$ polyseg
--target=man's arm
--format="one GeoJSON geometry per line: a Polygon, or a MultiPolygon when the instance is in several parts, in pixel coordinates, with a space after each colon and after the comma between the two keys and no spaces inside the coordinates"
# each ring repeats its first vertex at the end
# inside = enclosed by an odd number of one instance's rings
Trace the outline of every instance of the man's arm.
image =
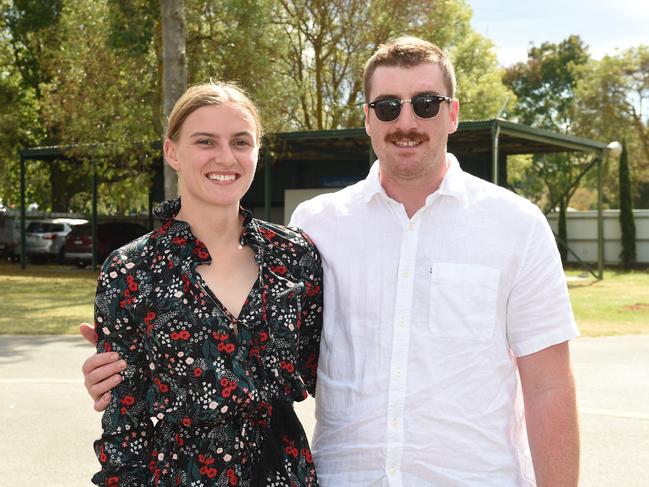
{"type": "MultiPolygon", "coordinates": [[[[105,410],[111,399],[111,395],[109,391],[121,382],[123,377],[118,373],[126,368],[126,362],[120,359],[119,353],[114,352],[109,352],[105,353],[95,353],[84,361],[82,368],[84,376],[84,383],[87,390],[94,402],[94,409],[99,412],[105,410]]],[[[94,327],[86,323],[82,323],[80,327],[80,332],[89,343],[96,345],[97,337],[94,327]]]]}
{"type": "Polygon", "coordinates": [[[528,436],[537,483],[538,487],[576,487],[578,483],[579,465],[579,432],[574,381],[570,367],[568,342],[563,342],[517,359],[524,400],[528,436]]]}

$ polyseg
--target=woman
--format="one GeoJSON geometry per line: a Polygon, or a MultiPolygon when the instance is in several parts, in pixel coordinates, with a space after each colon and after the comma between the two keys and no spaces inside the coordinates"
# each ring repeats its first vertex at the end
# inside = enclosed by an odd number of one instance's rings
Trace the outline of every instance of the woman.
{"type": "Polygon", "coordinates": [[[162,227],[114,252],[103,265],[98,282],[95,311],[98,351],[116,351],[129,363],[102,419],[103,435],[94,446],[103,469],[93,477],[94,484],[110,486],[175,486],[318,485],[306,437],[291,405],[314,392],[322,314],[321,263],[316,248],[303,232],[254,219],[239,203],[254,177],[262,129],[256,108],[241,90],[230,84],[209,83],[190,87],[171,111],[164,148],[165,159],[179,174],[181,198],[165,202],[156,211],[163,221],[162,227]]]}

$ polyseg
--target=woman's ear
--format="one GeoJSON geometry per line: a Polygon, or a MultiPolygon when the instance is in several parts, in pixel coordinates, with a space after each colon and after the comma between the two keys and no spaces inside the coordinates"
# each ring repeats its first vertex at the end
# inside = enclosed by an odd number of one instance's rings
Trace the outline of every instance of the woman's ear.
{"type": "Polygon", "coordinates": [[[171,139],[167,138],[164,143],[163,150],[164,154],[164,158],[169,165],[178,173],[180,169],[180,164],[177,158],[176,152],[176,148],[175,144],[171,139]]]}

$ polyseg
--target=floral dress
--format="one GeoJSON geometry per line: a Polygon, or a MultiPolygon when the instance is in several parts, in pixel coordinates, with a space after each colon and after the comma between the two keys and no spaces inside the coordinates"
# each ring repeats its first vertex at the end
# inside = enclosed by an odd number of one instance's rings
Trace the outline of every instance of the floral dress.
{"type": "Polygon", "coordinates": [[[160,228],[114,252],[103,265],[98,281],[95,308],[98,351],[118,351],[128,365],[102,418],[103,435],[94,445],[102,469],[92,478],[94,484],[114,487],[157,486],[318,486],[307,438],[291,405],[314,393],[322,317],[322,267],[317,249],[302,231],[257,220],[243,209],[244,227],[239,241],[253,249],[261,271],[237,318],[233,317],[210,290],[195,267],[212,262],[205,245],[194,237],[188,223],[174,219],[180,208],[180,199],[164,202],[156,211],[164,223],[160,228]]]}

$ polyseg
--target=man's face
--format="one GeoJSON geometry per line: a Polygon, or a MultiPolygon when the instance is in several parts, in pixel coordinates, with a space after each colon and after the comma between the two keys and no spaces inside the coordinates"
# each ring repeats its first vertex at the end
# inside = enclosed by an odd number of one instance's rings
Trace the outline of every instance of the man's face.
{"type": "MultiPolygon", "coordinates": [[[[443,101],[435,118],[423,119],[416,116],[410,103],[403,103],[397,120],[385,122],[378,119],[374,110],[365,105],[365,123],[366,131],[371,139],[373,148],[380,161],[381,180],[387,177],[394,181],[440,181],[446,170],[446,146],[448,135],[457,129],[459,105],[456,99],[449,103],[443,101]]],[[[383,98],[390,97],[401,99],[411,99],[417,95],[426,94],[449,95],[441,68],[437,64],[426,63],[411,67],[380,66],[375,71],[371,79],[371,92],[368,97],[370,102],[383,98]]]]}

